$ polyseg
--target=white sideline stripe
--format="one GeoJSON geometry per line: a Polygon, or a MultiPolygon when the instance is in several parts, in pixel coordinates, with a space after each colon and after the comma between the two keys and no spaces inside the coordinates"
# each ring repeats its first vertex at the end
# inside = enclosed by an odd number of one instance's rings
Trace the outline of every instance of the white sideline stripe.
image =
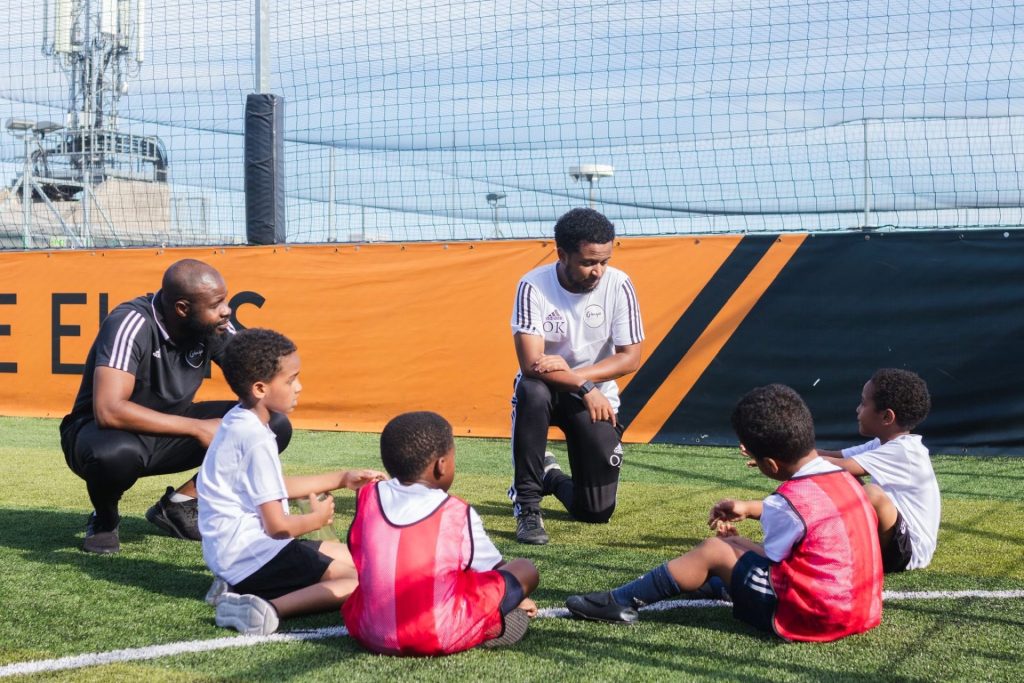
{"type": "MultiPolygon", "coordinates": [[[[204,640],[182,642],[43,660],[24,662],[0,666],[0,678],[12,676],[81,668],[91,666],[153,659],[170,656],[271,643],[306,641],[348,636],[348,630],[342,626],[291,631],[265,636],[235,636],[204,640]]],[[[992,599],[1024,599],[1024,590],[976,591],[883,591],[883,600],[928,600],[973,598],[992,599]]],[[[675,609],[695,609],[728,606],[729,602],[714,600],[677,600],[663,602],[643,607],[641,611],[663,611],[675,609]]],[[[538,618],[564,618],[570,616],[567,608],[545,608],[538,610],[538,618]]]]}

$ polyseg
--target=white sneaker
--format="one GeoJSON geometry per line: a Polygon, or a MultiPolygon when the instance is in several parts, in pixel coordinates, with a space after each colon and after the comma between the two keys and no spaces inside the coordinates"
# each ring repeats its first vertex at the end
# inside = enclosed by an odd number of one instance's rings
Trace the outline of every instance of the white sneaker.
{"type": "Polygon", "coordinates": [[[543,461],[543,474],[545,475],[552,470],[562,470],[553,453],[549,451],[545,451],[543,461]]]}
{"type": "Polygon", "coordinates": [[[275,609],[269,602],[255,595],[247,594],[243,595],[227,592],[222,594],[216,606],[215,622],[217,626],[232,628],[246,635],[268,635],[274,633],[279,625],[279,618],[275,609]]]}
{"type": "Polygon", "coordinates": [[[230,586],[225,580],[216,575],[204,598],[205,602],[212,606],[216,606],[222,596],[230,590],[230,586]]]}

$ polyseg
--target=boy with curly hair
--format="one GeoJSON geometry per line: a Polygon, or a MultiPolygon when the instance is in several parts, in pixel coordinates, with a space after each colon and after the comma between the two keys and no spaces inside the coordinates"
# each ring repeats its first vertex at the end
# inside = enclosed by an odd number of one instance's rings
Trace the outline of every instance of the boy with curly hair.
{"type": "Polygon", "coordinates": [[[863,387],[861,401],[856,410],[860,434],[872,439],[864,444],[837,451],[818,450],[820,455],[859,478],[870,475],[872,483],[864,486],[879,519],[879,534],[885,572],[896,572],[927,567],[936,549],[941,512],[940,492],[927,449],[922,442],[922,437],[911,432],[928,416],[931,404],[927,384],[916,373],[901,369],[884,368],[877,371],[863,387]]]}
{"type": "Polygon", "coordinates": [[[882,608],[882,566],[876,531],[877,519],[862,487],[851,474],[819,457],[814,448],[814,428],[810,412],[800,396],[788,386],[774,384],[749,391],[734,408],[732,422],[744,455],[751,457],[762,474],[783,484],[764,500],[722,500],[712,506],[708,524],[718,532],[688,552],[609,592],[570,596],[565,604],[575,616],[618,624],[638,621],[638,607],[696,590],[714,576],[729,586],[735,618],[791,641],[831,641],[870,629],[880,624],[882,608]],[[760,519],[764,532],[763,544],[737,535],[732,523],[747,518],[760,519]]]}
{"type": "Polygon", "coordinates": [[[533,563],[525,559],[504,560],[486,534],[479,516],[468,503],[447,493],[455,477],[455,446],[450,424],[437,413],[423,411],[400,414],[384,427],[380,440],[382,462],[392,479],[364,487],[359,493],[356,514],[349,531],[348,545],[358,571],[359,585],[341,609],[350,635],[368,650],[381,654],[430,656],[449,654],[480,646],[510,645],[522,638],[538,608],[528,596],[538,587],[539,575],[533,563]]]}
{"type": "Polygon", "coordinates": [[[303,540],[297,538],[332,524],[335,500],[323,493],[342,488],[354,490],[386,476],[374,470],[335,471],[318,475],[283,477],[276,440],[268,425],[272,414],[292,412],[302,388],[299,378],[300,362],[295,345],[280,333],[263,329],[250,329],[239,332],[227,347],[222,364],[225,377],[241,401],[225,415],[211,443],[198,476],[199,521],[204,559],[216,578],[206,600],[216,606],[216,625],[233,628],[243,633],[265,635],[275,632],[282,617],[337,609],[357,585],[356,571],[347,548],[339,542],[303,540]],[[288,499],[308,499],[310,511],[305,514],[289,515],[288,499]]]}

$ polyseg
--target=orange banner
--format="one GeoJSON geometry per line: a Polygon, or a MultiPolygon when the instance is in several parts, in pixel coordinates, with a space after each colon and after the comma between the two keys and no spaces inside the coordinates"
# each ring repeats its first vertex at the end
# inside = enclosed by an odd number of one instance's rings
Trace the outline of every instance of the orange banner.
{"type": "MultiPolygon", "coordinates": [[[[163,269],[180,258],[197,258],[213,265],[224,275],[238,322],[245,327],[272,327],[290,336],[299,346],[304,390],[292,419],[298,427],[354,431],[379,431],[391,416],[406,410],[431,409],[448,417],[459,435],[508,436],[512,380],[517,369],[509,322],[518,278],[535,266],[556,259],[552,241],[497,241],[492,242],[263,247],[0,253],[0,414],[59,417],[69,410],[80,380],[80,371],[103,316],[121,302],[158,288],[163,269]]],[[[739,242],[740,236],[689,238],[631,238],[617,241],[612,263],[630,275],[637,291],[647,335],[645,357],[656,347],[739,242]]],[[[198,399],[231,398],[230,391],[216,368],[212,379],[204,384],[198,399]]]]}

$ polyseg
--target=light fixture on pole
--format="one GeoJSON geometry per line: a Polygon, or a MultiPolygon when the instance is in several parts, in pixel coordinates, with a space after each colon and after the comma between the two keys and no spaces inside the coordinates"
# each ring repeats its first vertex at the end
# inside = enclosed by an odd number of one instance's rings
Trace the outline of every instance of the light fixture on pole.
{"type": "Polygon", "coordinates": [[[505,193],[497,192],[490,192],[484,197],[492,209],[492,213],[494,229],[494,237],[498,238],[502,237],[499,227],[498,216],[498,210],[499,206],[503,206],[506,195],[505,193]]]}
{"type": "Polygon", "coordinates": [[[614,167],[610,165],[590,164],[582,164],[582,165],[570,167],[569,174],[576,182],[585,180],[589,183],[588,202],[591,209],[594,205],[594,185],[600,178],[613,176],[614,172],[614,167]]]}

